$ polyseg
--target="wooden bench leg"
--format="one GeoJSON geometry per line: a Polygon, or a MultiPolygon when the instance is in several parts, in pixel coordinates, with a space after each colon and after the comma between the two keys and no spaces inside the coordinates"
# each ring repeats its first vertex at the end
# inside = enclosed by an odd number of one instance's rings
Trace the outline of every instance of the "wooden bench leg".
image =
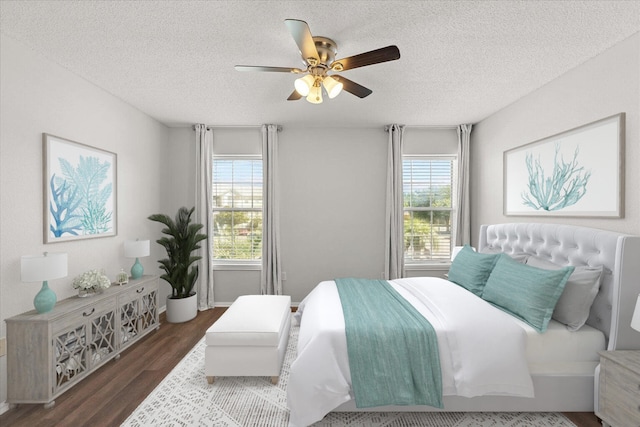
{"type": "Polygon", "coordinates": [[[272,376],[271,379],[271,383],[275,385],[277,384],[279,380],[279,376],[272,376]]]}
{"type": "Polygon", "coordinates": [[[213,384],[214,382],[215,377],[213,376],[206,376],[208,384],[213,384]]]}

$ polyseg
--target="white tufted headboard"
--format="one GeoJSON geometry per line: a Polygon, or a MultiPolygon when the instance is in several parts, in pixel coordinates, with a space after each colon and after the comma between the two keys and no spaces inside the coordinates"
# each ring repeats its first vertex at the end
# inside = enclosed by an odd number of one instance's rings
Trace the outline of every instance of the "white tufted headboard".
{"type": "Polygon", "coordinates": [[[525,253],[537,256],[561,265],[586,266],[603,266],[604,272],[600,290],[591,309],[587,324],[604,332],[608,341],[608,350],[640,349],[640,333],[629,327],[637,298],[640,293],[640,236],[632,236],[598,229],[543,223],[505,223],[507,224],[481,225],[478,250],[488,249],[508,254],[525,253]]]}

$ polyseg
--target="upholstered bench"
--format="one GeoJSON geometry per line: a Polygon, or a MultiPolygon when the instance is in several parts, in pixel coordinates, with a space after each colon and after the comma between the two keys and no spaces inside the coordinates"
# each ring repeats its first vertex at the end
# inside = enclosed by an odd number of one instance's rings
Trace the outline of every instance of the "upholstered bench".
{"type": "Polygon", "coordinates": [[[207,331],[205,338],[205,375],[209,384],[213,384],[215,376],[270,376],[273,384],[277,384],[288,342],[291,314],[291,297],[270,295],[247,295],[239,297],[207,331]]]}

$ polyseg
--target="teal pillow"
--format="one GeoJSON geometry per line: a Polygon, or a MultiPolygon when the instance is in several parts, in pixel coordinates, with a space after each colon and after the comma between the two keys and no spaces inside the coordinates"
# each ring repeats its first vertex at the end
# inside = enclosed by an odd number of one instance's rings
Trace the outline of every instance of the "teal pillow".
{"type": "Polygon", "coordinates": [[[465,288],[476,295],[481,296],[486,282],[500,255],[498,254],[490,254],[476,253],[470,246],[465,245],[452,262],[448,275],[449,280],[465,288]]]}
{"type": "Polygon", "coordinates": [[[574,270],[572,266],[562,268],[558,270],[546,270],[519,263],[506,255],[501,255],[489,277],[483,291],[482,297],[483,299],[523,320],[539,332],[545,332],[557,302],[561,295],[567,280],[574,270]]]}

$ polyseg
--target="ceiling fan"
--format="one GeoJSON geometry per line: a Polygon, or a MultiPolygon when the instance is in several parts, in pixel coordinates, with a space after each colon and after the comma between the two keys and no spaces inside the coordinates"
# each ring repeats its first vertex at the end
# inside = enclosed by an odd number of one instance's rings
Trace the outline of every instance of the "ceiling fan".
{"type": "Polygon", "coordinates": [[[332,39],[312,35],[308,25],[305,21],[293,19],[286,19],[285,23],[292,35],[299,49],[305,69],[281,67],[236,65],[235,70],[243,71],[285,72],[305,75],[294,82],[295,89],[288,98],[288,100],[297,100],[305,97],[311,103],[317,104],[322,103],[323,86],[329,98],[333,98],[344,90],[362,99],[371,94],[371,90],[340,75],[334,74],[329,75],[329,71],[336,73],[356,68],[399,59],[400,53],[397,46],[392,45],[346,58],[335,60],[335,56],[337,52],[337,45],[332,39]]]}

